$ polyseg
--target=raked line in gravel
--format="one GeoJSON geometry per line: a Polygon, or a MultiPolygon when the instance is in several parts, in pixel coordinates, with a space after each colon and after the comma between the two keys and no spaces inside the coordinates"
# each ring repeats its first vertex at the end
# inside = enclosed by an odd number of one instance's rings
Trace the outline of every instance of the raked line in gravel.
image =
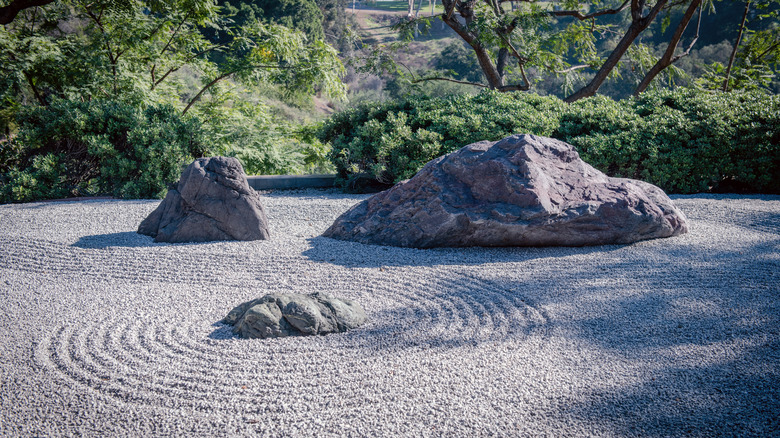
{"type": "Polygon", "coordinates": [[[366,196],[314,190],[263,193],[271,234],[269,241],[161,245],[134,231],[159,202],[105,200],[0,206],[0,436],[235,436],[686,436],[778,436],[780,428],[780,196],[697,195],[672,197],[690,220],[690,234],[629,245],[575,248],[482,248],[422,250],[372,246],[318,237],[338,215],[366,196]],[[324,336],[259,340],[239,340],[220,321],[236,304],[268,293],[319,291],[359,302],[370,321],[354,331],[324,336]]]}

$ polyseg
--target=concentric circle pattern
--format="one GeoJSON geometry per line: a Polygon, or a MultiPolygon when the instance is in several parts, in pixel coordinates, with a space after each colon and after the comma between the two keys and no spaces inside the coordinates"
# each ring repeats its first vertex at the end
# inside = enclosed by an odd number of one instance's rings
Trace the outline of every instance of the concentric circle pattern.
{"type": "MultiPolygon", "coordinates": [[[[367,360],[380,360],[401,351],[428,355],[510,339],[515,341],[532,335],[543,336],[547,318],[516,291],[507,290],[489,282],[463,275],[447,278],[399,278],[393,274],[374,277],[359,294],[367,304],[370,323],[349,333],[308,339],[242,340],[235,337],[228,326],[183,308],[164,310],[143,320],[121,315],[105,315],[100,319],[82,321],[78,324],[58,327],[36,347],[36,359],[41,365],[73,383],[128,403],[211,412],[217,409],[245,413],[260,400],[269,401],[293,388],[297,391],[315,393],[332,385],[366,380],[364,365],[367,360]]],[[[354,274],[348,278],[331,277],[320,289],[332,293],[353,288],[354,274]]],[[[266,263],[260,275],[275,269],[266,263]]]]}
{"type": "Polygon", "coordinates": [[[675,200],[691,222],[691,232],[675,238],[640,242],[633,245],[577,248],[480,248],[423,250],[365,245],[319,237],[335,218],[361,198],[334,192],[307,191],[263,195],[272,235],[269,241],[160,244],[133,231],[157,204],[148,200],[0,205],[0,436],[399,436],[678,436],[773,435],[780,427],[780,347],[780,267],[780,197],[682,197],[675,200]],[[246,340],[237,338],[221,320],[236,305],[269,293],[323,293],[359,302],[370,320],[358,329],[324,336],[246,340]]]}

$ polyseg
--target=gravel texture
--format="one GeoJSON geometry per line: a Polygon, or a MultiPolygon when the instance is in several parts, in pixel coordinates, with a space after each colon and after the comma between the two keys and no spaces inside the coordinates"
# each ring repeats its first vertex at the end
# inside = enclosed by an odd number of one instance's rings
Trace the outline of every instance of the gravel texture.
{"type": "Polygon", "coordinates": [[[336,217],[365,196],[310,190],[262,193],[272,235],[270,241],[166,244],[134,232],[159,201],[90,201],[0,205],[0,436],[425,436],[779,436],[780,429],[780,196],[673,196],[691,223],[688,235],[627,245],[576,248],[410,249],[373,246],[318,237],[336,217]],[[270,293],[309,293],[317,291],[357,301],[366,311],[370,321],[356,330],[326,336],[252,340],[237,339],[220,320],[237,304],[270,293]]]}

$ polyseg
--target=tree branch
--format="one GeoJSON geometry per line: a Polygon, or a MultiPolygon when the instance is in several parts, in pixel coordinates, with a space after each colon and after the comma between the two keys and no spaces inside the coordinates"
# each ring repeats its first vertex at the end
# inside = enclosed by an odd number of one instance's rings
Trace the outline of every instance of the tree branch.
{"type": "Polygon", "coordinates": [[[780,47],[780,42],[778,42],[762,52],[755,58],[757,59],[761,59],[768,54],[779,47],[780,47]]]}
{"type": "Polygon", "coordinates": [[[446,19],[451,19],[453,13],[456,5],[456,0],[449,0],[449,2],[446,1],[448,0],[442,0],[442,1],[445,11],[443,15],[446,19]],[[450,4],[445,4],[445,3],[449,3],[450,4]]]}
{"type": "Polygon", "coordinates": [[[641,12],[644,5],[644,0],[631,0],[631,4],[632,22],[628,29],[615,48],[590,82],[585,86],[565,99],[568,104],[582,98],[594,95],[601,85],[605,80],[640,33],[648,27],[667,3],[668,0],[659,0],[646,16],[642,16],[641,12]]]}
{"type": "Polygon", "coordinates": [[[203,93],[220,81],[238,72],[240,70],[236,70],[229,72],[219,76],[210,82],[201,89],[197,94],[197,95],[192,98],[183,111],[182,115],[186,114],[193,104],[198,101],[201,97],[203,93]]]}
{"type": "Polygon", "coordinates": [[[182,64],[177,67],[173,67],[168,70],[164,75],[157,80],[154,79],[154,74],[156,63],[152,68],[152,74],[153,84],[150,90],[154,90],[154,88],[165,80],[170,74],[175,72],[193,60],[202,55],[222,47],[226,46],[221,44],[210,47],[207,49],[194,54],[185,60],[182,64]]]}
{"type": "Polygon", "coordinates": [[[207,84],[192,98],[183,111],[182,115],[186,114],[193,104],[198,101],[207,90],[219,82],[236,73],[247,70],[262,69],[280,69],[287,70],[301,67],[297,65],[282,66],[278,65],[250,65],[244,67],[238,68],[222,74],[207,84]]]}
{"type": "Polygon", "coordinates": [[[518,62],[523,64],[527,62],[528,62],[528,58],[526,58],[519,54],[515,47],[512,45],[507,36],[500,33],[498,33],[499,36],[502,40],[507,46],[507,47],[515,58],[519,61],[518,62]]]}
{"type": "Polygon", "coordinates": [[[700,6],[702,0],[693,0],[684,14],[673,35],[669,42],[665,52],[647,73],[633,94],[636,96],[643,92],[657,75],[671,64],[690,53],[692,48],[699,36],[699,28],[697,27],[696,35],[685,52],[677,56],[673,56],[682,37],[693,15],[698,8],[700,10],[699,19],[699,27],[701,22],[701,11],[700,6]]]}
{"type": "MultiPolygon", "coordinates": [[[[681,53],[677,55],[672,58],[671,63],[673,63],[682,58],[689,55],[693,47],[698,40],[700,34],[702,15],[702,9],[703,8],[699,7],[699,12],[697,26],[695,35],[691,41],[686,49],[681,53]]],[[[703,0],[698,0],[699,4],[703,0]]]]}
{"type": "MultiPolygon", "coordinates": [[[[469,44],[472,45],[477,40],[476,36],[460,23],[458,19],[452,17],[452,13],[457,3],[457,0],[449,0],[449,5],[444,6],[449,9],[443,14],[441,19],[469,44]]],[[[444,0],[443,3],[448,2],[448,0],[444,0]]]]}
{"type": "Polygon", "coordinates": [[[556,73],[561,74],[566,74],[575,71],[591,67],[591,65],[585,64],[580,64],[582,65],[571,66],[570,68],[562,70],[556,71],[556,73]]]}
{"type": "Polygon", "coordinates": [[[604,15],[612,14],[616,14],[623,11],[628,7],[631,0],[625,0],[623,4],[616,9],[607,9],[599,11],[584,15],[579,11],[574,10],[562,11],[549,11],[549,14],[556,16],[570,16],[582,21],[590,19],[604,15]]]}
{"type": "Polygon", "coordinates": [[[728,90],[728,85],[730,74],[743,33],[745,26],[746,20],[749,10],[751,0],[747,0],[745,6],[744,12],[736,41],[729,60],[725,75],[726,77],[724,81],[722,89],[724,92],[728,90]]]}
{"type": "Polygon", "coordinates": [[[170,46],[173,40],[178,32],[189,17],[191,10],[187,12],[187,13],[179,24],[176,29],[171,35],[171,36],[166,44],[160,52],[160,55],[164,54],[164,53],[170,46]]]}
{"type": "Polygon", "coordinates": [[[507,85],[497,88],[497,90],[502,92],[515,91],[528,91],[530,87],[528,84],[524,84],[526,85],[507,85]]]}
{"type": "Polygon", "coordinates": [[[451,82],[461,84],[474,86],[483,88],[487,88],[489,86],[479,83],[472,82],[466,81],[462,81],[450,78],[442,77],[426,77],[422,78],[416,79],[410,82],[414,83],[418,83],[428,81],[437,80],[451,82]]]}
{"type": "Polygon", "coordinates": [[[33,7],[42,6],[53,2],[56,0],[13,0],[9,5],[0,7],[0,24],[5,25],[11,23],[22,10],[33,7]]]}
{"type": "Polygon", "coordinates": [[[101,20],[103,12],[103,10],[101,10],[100,16],[95,16],[94,12],[90,9],[90,5],[85,4],[82,0],[80,2],[86,13],[96,24],[105,38],[105,45],[111,65],[113,77],[114,77],[114,91],[117,92],[117,84],[116,80],[118,76],[117,64],[119,56],[125,52],[120,52],[115,56],[111,47],[110,42],[105,29],[101,20]]]}
{"type": "Polygon", "coordinates": [[[465,41],[473,48],[479,64],[488,82],[491,89],[496,89],[504,85],[503,80],[492,60],[486,48],[484,47],[475,34],[468,29],[468,25],[473,19],[473,7],[475,0],[467,0],[465,3],[458,0],[443,0],[443,5],[447,8],[457,8],[460,16],[464,18],[467,26],[463,26],[458,19],[446,14],[442,14],[441,20],[451,28],[465,41]]]}
{"type": "Polygon", "coordinates": [[[513,91],[528,91],[530,88],[530,83],[527,78],[522,64],[519,65],[520,71],[525,85],[510,85],[499,87],[498,90],[502,92],[513,91]]]}

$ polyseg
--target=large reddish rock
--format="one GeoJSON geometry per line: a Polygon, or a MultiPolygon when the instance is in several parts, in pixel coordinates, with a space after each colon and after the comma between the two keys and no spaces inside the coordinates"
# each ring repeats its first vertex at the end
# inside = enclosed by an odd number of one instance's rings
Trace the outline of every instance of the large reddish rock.
{"type": "Polygon", "coordinates": [[[354,206],[338,218],[324,233],[326,237],[372,244],[419,248],[481,246],[574,246],[630,243],[640,240],[674,236],[687,232],[687,219],[660,188],[642,181],[609,177],[582,161],[572,145],[554,139],[529,135],[514,135],[496,142],[478,142],[431,161],[413,177],[354,206]]]}
{"type": "Polygon", "coordinates": [[[138,233],[153,236],[157,242],[196,242],[234,240],[264,240],[269,238],[267,220],[258,195],[248,184],[247,178],[239,161],[231,157],[211,157],[197,159],[184,170],[179,181],[174,188],[170,189],[162,202],[139,226],[138,233]]]}

